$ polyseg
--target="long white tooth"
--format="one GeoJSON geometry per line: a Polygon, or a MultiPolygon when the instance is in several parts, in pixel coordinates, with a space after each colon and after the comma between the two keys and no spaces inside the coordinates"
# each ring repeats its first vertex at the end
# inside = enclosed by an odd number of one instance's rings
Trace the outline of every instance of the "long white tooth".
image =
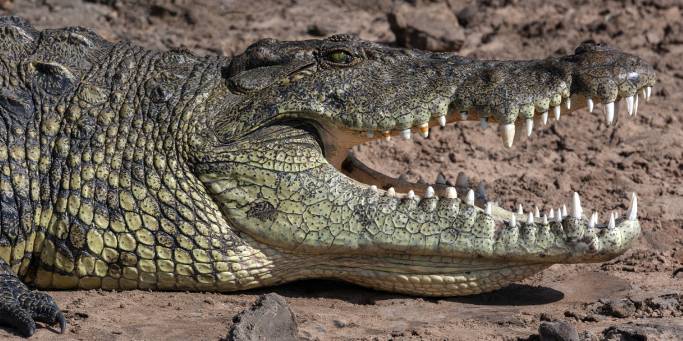
{"type": "Polygon", "coordinates": [[[542,218],[542,223],[545,225],[549,224],[548,223],[548,217],[544,214],[542,218]]]}
{"type": "Polygon", "coordinates": [[[527,119],[526,120],[526,129],[527,137],[528,137],[532,134],[533,130],[533,119],[529,118],[527,119]]]}
{"type": "Polygon", "coordinates": [[[485,214],[490,215],[492,215],[492,202],[487,202],[485,208],[485,214]]]}
{"type": "Polygon", "coordinates": [[[610,229],[614,229],[615,227],[615,217],[614,213],[611,213],[610,216],[608,224],[608,228],[610,229]]]}
{"type": "Polygon", "coordinates": [[[472,206],[474,205],[474,192],[471,188],[467,193],[466,198],[466,204],[472,206]]]}
{"type": "Polygon", "coordinates": [[[415,194],[413,190],[410,190],[407,194],[407,198],[409,199],[413,199],[415,198],[415,194]]]}
{"type": "Polygon", "coordinates": [[[610,125],[613,123],[614,117],[615,108],[615,104],[614,102],[610,102],[605,104],[605,112],[607,124],[610,125]]]}
{"type": "Polygon", "coordinates": [[[456,199],[457,197],[457,193],[456,188],[448,186],[446,190],[446,198],[451,199],[456,199]]]}
{"type": "Polygon", "coordinates": [[[551,208],[549,212],[548,217],[551,219],[553,219],[555,214],[554,213],[554,209],[551,208]]]}
{"type": "Polygon", "coordinates": [[[640,97],[638,93],[636,93],[634,103],[633,111],[633,115],[636,116],[638,111],[639,101],[639,97],[640,97]]]}
{"type": "Polygon", "coordinates": [[[581,205],[580,201],[580,197],[578,193],[574,191],[573,195],[572,206],[572,214],[575,219],[581,219],[583,214],[581,205]]]}
{"type": "Polygon", "coordinates": [[[516,220],[515,215],[512,215],[511,219],[510,220],[510,226],[512,227],[516,227],[516,220]]]}
{"type": "Polygon", "coordinates": [[[650,86],[649,85],[646,89],[646,101],[649,101],[651,96],[652,91],[652,87],[650,86]]]}
{"type": "Polygon", "coordinates": [[[488,128],[488,121],[486,117],[482,117],[481,119],[480,117],[480,124],[481,128],[485,129],[488,128]]]}
{"type": "Polygon", "coordinates": [[[626,100],[627,110],[628,115],[631,116],[633,113],[634,101],[634,97],[632,96],[627,96],[625,100],[626,100]]]}
{"type": "Polygon", "coordinates": [[[469,186],[469,182],[468,178],[463,172],[459,172],[456,181],[456,186],[459,187],[464,188],[469,186]]]}
{"type": "Polygon", "coordinates": [[[534,218],[532,213],[530,211],[527,218],[527,224],[533,224],[534,222],[534,218]]]}
{"type": "Polygon", "coordinates": [[[559,105],[553,107],[554,115],[555,120],[559,120],[561,115],[561,109],[559,105]]]}
{"type": "Polygon", "coordinates": [[[594,102],[591,97],[587,98],[587,110],[591,113],[593,112],[594,108],[594,102]]]}
{"type": "Polygon", "coordinates": [[[401,136],[406,140],[411,139],[411,129],[409,128],[401,131],[401,136]]]}
{"type": "Polygon", "coordinates": [[[425,198],[430,198],[434,197],[434,194],[435,192],[432,186],[428,186],[425,192],[425,198]]]}
{"type": "Polygon", "coordinates": [[[521,204],[518,204],[517,214],[522,215],[524,214],[523,207],[521,204]]]}
{"type": "Polygon", "coordinates": [[[512,123],[508,124],[505,124],[501,125],[502,135],[503,142],[505,146],[509,148],[512,147],[514,139],[515,133],[515,125],[512,123]]]}
{"type": "Polygon", "coordinates": [[[443,116],[439,116],[438,121],[438,122],[441,127],[445,127],[446,125],[446,119],[445,115],[441,115],[443,116]]]}
{"type": "Polygon", "coordinates": [[[390,141],[391,139],[390,131],[384,131],[383,134],[385,138],[386,141],[390,141]]]}
{"type": "Polygon", "coordinates": [[[468,112],[467,111],[463,111],[459,113],[461,120],[467,120],[468,116],[468,112]]]}
{"type": "Polygon", "coordinates": [[[642,88],[641,90],[642,96],[643,96],[646,101],[647,99],[647,92],[646,88],[642,88]]]}
{"type": "Polygon", "coordinates": [[[635,192],[633,192],[632,195],[631,201],[631,205],[629,210],[628,217],[629,220],[634,221],[637,219],[637,196],[635,192]]]}
{"type": "Polygon", "coordinates": [[[367,137],[369,138],[373,138],[374,136],[374,131],[370,130],[368,130],[367,133],[367,137]]]}
{"type": "Polygon", "coordinates": [[[546,111],[541,114],[542,119],[542,123],[545,125],[547,124],[548,118],[548,112],[546,111]]]}
{"type": "Polygon", "coordinates": [[[563,204],[562,209],[562,216],[563,218],[567,216],[568,216],[568,212],[566,207],[567,206],[563,204]]]}
{"type": "Polygon", "coordinates": [[[393,187],[390,187],[387,191],[386,193],[388,195],[386,196],[393,197],[396,195],[395,190],[393,187]]]}
{"type": "Polygon", "coordinates": [[[566,109],[569,110],[571,109],[571,97],[567,97],[569,98],[566,98],[565,102],[566,106],[566,109]]]}
{"type": "Polygon", "coordinates": [[[561,223],[562,221],[562,217],[563,219],[561,212],[559,208],[557,211],[556,217],[556,221],[561,223]]]}
{"type": "Polygon", "coordinates": [[[534,209],[534,214],[535,218],[540,218],[540,212],[537,206],[535,206],[534,209]]]}
{"type": "Polygon", "coordinates": [[[377,192],[378,190],[377,186],[375,185],[371,185],[370,188],[371,190],[377,192]]]}
{"type": "Polygon", "coordinates": [[[589,228],[594,228],[595,226],[595,212],[593,212],[589,220],[588,225],[589,228]]]}

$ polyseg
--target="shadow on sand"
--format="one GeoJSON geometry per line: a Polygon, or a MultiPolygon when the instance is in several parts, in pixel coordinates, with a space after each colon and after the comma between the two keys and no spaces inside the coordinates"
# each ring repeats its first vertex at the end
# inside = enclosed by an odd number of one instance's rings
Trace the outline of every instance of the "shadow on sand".
{"type": "MultiPolygon", "coordinates": [[[[418,298],[413,296],[378,291],[343,282],[328,280],[302,280],[271,288],[257,289],[250,291],[255,294],[262,294],[274,292],[288,298],[325,298],[342,300],[352,304],[371,305],[383,300],[418,298]]],[[[492,292],[468,296],[439,298],[435,297],[420,297],[424,300],[433,302],[446,301],[477,305],[504,306],[520,306],[541,305],[556,302],[564,298],[564,294],[552,288],[522,284],[513,284],[492,292]]]]}

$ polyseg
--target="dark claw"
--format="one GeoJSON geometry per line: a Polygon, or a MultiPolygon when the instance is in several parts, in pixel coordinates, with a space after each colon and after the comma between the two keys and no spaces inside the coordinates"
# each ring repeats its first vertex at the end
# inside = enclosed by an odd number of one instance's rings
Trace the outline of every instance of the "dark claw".
{"type": "Polygon", "coordinates": [[[59,311],[56,317],[56,319],[59,323],[60,329],[60,334],[63,334],[65,330],[66,326],[66,321],[64,316],[62,312],[60,311],[59,311]]]}

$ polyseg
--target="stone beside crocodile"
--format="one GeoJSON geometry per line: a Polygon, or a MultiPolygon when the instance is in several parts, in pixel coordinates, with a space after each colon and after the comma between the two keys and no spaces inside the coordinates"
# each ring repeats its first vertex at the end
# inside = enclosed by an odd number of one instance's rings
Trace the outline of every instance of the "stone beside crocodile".
{"type": "Polygon", "coordinates": [[[641,93],[646,99],[655,80],[653,69],[641,59],[605,46],[584,43],[570,56],[529,61],[478,61],[451,54],[392,48],[346,35],[299,42],[259,41],[235,58],[197,57],[185,51],[153,52],[125,42],[111,43],[83,28],[37,31],[19,17],[0,18],[1,72],[0,115],[3,119],[0,151],[0,308],[2,319],[26,336],[35,332],[35,321],[65,325],[63,315],[48,294],[28,290],[24,282],[40,288],[78,288],[231,291],[273,285],[303,278],[334,278],[388,291],[435,296],[464,295],[497,289],[556,263],[599,262],[620,255],[639,234],[635,197],[627,217],[612,217],[603,225],[594,216],[584,217],[578,195],[573,198],[571,212],[559,208],[552,217],[507,211],[463,186],[413,184],[374,172],[347,153],[353,145],[391,136],[428,135],[430,127],[465,120],[499,124],[504,145],[511,146],[518,131],[531,132],[549,117],[604,102],[607,122],[614,120],[616,100],[625,99],[629,115],[636,112],[641,93]]]}

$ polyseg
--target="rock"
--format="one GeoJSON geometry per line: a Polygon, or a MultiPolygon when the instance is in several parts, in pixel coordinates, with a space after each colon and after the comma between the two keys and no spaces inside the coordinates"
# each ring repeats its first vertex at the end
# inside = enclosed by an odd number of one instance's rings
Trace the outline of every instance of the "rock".
{"type": "Polygon", "coordinates": [[[457,51],[462,47],[464,40],[464,33],[458,23],[458,19],[446,3],[437,3],[421,4],[418,6],[405,3],[400,3],[393,11],[388,14],[388,19],[391,29],[396,37],[396,42],[398,46],[434,51],[457,51]]]}
{"type": "Polygon", "coordinates": [[[234,319],[234,323],[226,339],[236,341],[278,340],[289,341],[299,340],[298,333],[298,327],[293,313],[283,297],[274,293],[264,295],[260,296],[252,306],[238,314],[234,319]]]}
{"type": "Polygon", "coordinates": [[[615,317],[624,318],[632,316],[636,312],[636,308],[633,302],[629,299],[622,299],[618,300],[610,300],[605,303],[602,308],[602,314],[615,317]]]}
{"type": "Polygon", "coordinates": [[[539,333],[541,341],[579,341],[579,336],[577,331],[573,325],[567,322],[563,321],[556,321],[554,322],[542,322],[539,327],[539,333]]]}

